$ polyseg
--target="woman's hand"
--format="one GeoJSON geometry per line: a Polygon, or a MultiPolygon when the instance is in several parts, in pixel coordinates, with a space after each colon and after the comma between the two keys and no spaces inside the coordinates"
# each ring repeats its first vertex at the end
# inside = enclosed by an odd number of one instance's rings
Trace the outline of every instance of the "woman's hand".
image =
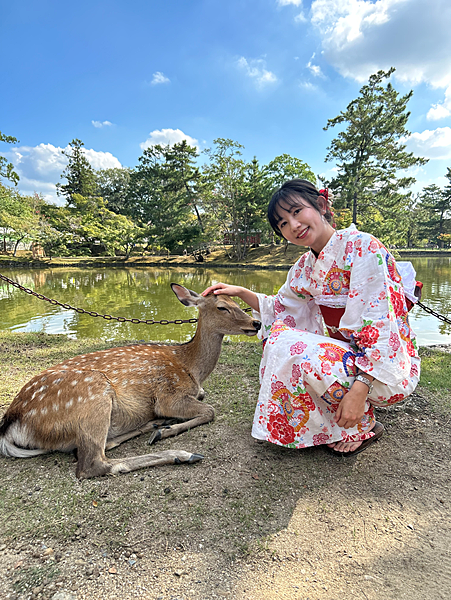
{"type": "Polygon", "coordinates": [[[240,286],[235,286],[227,284],[222,283],[218,283],[209,287],[202,293],[202,297],[212,293],[215,295],[220,294],[225,294],[229,296],[234,296],[238,297],[251,307],[251,308],[259,312],[259,306],[258,299],[255,293],[248,289],[240,286]]]}
{"type": "Polygon", "coordinates": [[[212,293],[217,294],[225,294],[233,297],[234,296],[241,297],[240,292],[244,290],[249,291],[242,287],[222,283],[218,283],[209,287],[204,291],[202,293],[202,297],[212,293]]]}
{"type": "Polygon", "coordinates": [[[345,429],[353,427],[361,421],[365,412],[365,408],[368,392],[368,388],[365,383],[359,381],[355,381],[349,391],[344,396],[339,405],[335,415],[334,420],[339,426],[345,428],[345,429]]]}

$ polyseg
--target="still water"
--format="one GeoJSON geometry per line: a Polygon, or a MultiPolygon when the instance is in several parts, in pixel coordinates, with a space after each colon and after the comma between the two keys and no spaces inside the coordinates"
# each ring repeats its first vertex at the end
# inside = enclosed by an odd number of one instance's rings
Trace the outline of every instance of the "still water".
{"type": "MultiPolygon", "coordinates": [[[[26,287],[64,303],[103,314],[131,318],[161,320],[187,319],[198,316],[196,309],[184,307],[177,299],[169,285],[173,281],[200,293],[213,282],[221,281],[244,286],[258,292],[274,294],[285,281],[286,271],[240,269],[193,268],[179,270],[175,268],[97,269],[71,269],[67,268],[39,270],[3,269],[2,274],[26,287]]],[[[19,331],[41,331],[51,334],[64,333],[74,338],[93,337],[108,340],[147,340],[185,342],[194,334],[195,324],[172,325],[142,325],[105,320],[58,307],[29,295],[0,280],[0,329],[19,331]]],[[[434,310],[451,318],[451,257],[412,258],[418,279],[424,283],[422,302],[434,310]]],[[[420,345],[451,343],[451,327],[416,306],[410,313],[412,326],[416,332],[420,345]]]]}

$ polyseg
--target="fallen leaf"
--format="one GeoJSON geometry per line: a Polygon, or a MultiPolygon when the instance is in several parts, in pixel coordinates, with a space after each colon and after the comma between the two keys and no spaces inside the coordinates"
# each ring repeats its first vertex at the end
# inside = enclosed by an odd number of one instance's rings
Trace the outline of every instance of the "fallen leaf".
{"type": "Polygon", "coordinates": [[[97,507],[98,505],[97,501],[92,501],[92,505],[93,507],[97,507]]]}
{"type": "Polygon", "coordinates": [[[21,561],[19,561],[14,565],[14,569],[16,569],[23,565],[23,561],[24,562],[22,559],[21,561]]]}
{"type": "Polygon", "coordinates": [[[117,571],[116,567],[110,567],[108,572],[111,574],[116,574],[117,572],[117,571]]]}
{"type": "Polygon", "coordinates": [[[252,475],[252,478],[255,480],[259,480],[259,478],[258,473],[257,475],[256,473],[252,475]]]}

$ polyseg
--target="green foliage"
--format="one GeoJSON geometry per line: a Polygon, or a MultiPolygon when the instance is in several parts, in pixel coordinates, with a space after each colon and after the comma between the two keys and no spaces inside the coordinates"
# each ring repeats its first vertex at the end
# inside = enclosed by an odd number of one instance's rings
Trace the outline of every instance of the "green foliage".
{"type": "Polygon", "coordinates": [[[132,171],[130,168],[111,168],[109,169],[102,169],[95,171],[96,188],[95,192],[95,196],[102,197],[107,204],[109,210],[119,214],[128,214],[128,206],[127,202],[129,194],[130,178],[132,171]]]}
{"type": "Polygon", "coordinates": [[[316,178],[309,165],[300,159],[291,156],[287,154],[282,154],[271,161],[264,169],[264,173],[271,191],[273,191],[280,186],[286,181],[293,179],[304,179],[308,180],[314,184],[316,183],[316,178]]]}
{"type": "MultiPolygon", "coordinates": [[[[419,208],[422,209],[422,214],[423,218],[420,227],[420,235],[434,245],[443,246],[446,239],[446,235],[451,228],[451,221],[449,213],[451,209],[451,190],[449,194],[436,185],[432,184],[424,188],[420,196],[419,208]]],[[[447,176],[451,180],[451,171],[449,168],[447,176]]]]}
{"type": "Polygon", "coordinates": [[[3,238],[3,250],[6,251],[6,240],[15,241],[14,250],[14,256],[16,255],[17,247],[21,241],[32,241],[36,236],[39,230],[40,216],[40,209],[43,202],[41,198],[37,195],[31,196],[23,196],[13,189],[4,186],[0,184],[0,232],[3,238]]]}
{"type": "Polygon", "coordinates": [[[347,128],[340,131],[329,147],[326,161],[336,160],[338,167],[338,175],[328,184],[339,195],[334,206],[352,210],[353,221],[361,228],[375,235],[385,242],[399,244],[405,242],[408,226],[407,213],[411,195],[408,189],[415,181],[414,177],[399,173],[413,166],[426,164],[427,160],[406,152],[403,140],[408,137],[407,122],[410,114],[406,109],[413,92],[400,97],[390,82],[383,86],[383,81],[391,76],[395,69],[386,72],[382,71],[370,76],[368,83],[361,88],[359,97],[354,100],[336,118],[328,120],[325,130],[337,126],[343,125],[347,128]]]}
{"type": "Polygon", "coordinates": [[[83,151],[83,142],[78,139],[74,139],[69,144],[69,150],[63,150],[62,154],[68,158],[68,164],[60,178],[68,180],[66,184],[56,184],[58,195],[65,197],[68,205],[72,205],[74,193],[87,197],[96,195],[96,183],[95,174],[83,151]]]}
{"type": "Polygon", "coordinates": [[[197,203],[198,191],[200,180],[198,169],[194,167],[194,161],[198,155],[196,149],[188,145],[185,140],[178,144],[162,146],[156,145],[145,149],[139,160],[139,164],[131,174],[128,207],[128,212],[135,221],[139,221],[146,230],[148,244],[162,246],[173,252],[179,251],[200,237],[203,226],[197,203]]]}
{"type": "MultiPolygon", "coordinates": [[[[0,156],[0,178],[5,178],[17,185],[19,178],[18,174],[14,170],[14,165],[8,161],[4,156],[0,156]]],[[[12,144],[18,143],[18,141],[15,137],[4,135],[0,130],[0,142],[12,144]]]]}
{"type": "Polygon", "coordinates": [[[250,163],[246,163],[241,157],[242,145],[230,139],[219,138],[214,140],[215,148],[204,151],[210,162],[203,167],[204,192],[203,199],[204,207],[208,221],[209,230],[218,242],[227,234],[233,245],[233,257],[238,260],[246,256],[248,248],[248,237],[252,232],[268,230],[265,215],[270,193],[268,181],[256,158],[250,163]]]}

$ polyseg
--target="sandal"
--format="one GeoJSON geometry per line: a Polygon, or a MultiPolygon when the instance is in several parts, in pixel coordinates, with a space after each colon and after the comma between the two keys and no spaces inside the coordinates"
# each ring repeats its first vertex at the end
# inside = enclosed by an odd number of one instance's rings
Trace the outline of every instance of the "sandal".
{"type": "Polygon", "coordinates": [[[382,436],[384,432],[384,427],[381,423],[376,421],[374,428],[371,430],[374,434],[373,436],[363,441],[362,443],[356,450],[347,452],[338,451],[333,448],[326,447],[329,452],[334,455],[339,456],[348,457],[356,455],[368,448],[372,444],[378,441],[382,436]]]}

